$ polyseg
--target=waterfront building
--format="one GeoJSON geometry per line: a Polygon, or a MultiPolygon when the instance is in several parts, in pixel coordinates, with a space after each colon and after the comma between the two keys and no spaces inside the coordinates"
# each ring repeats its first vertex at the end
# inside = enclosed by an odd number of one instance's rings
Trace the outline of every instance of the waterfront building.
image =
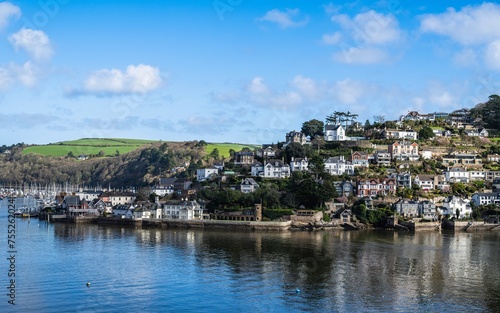
{"type": "Polygon", "coordinates": [[[201,220],[203,217],[203,211],[200,204],[196,200],[190,201],[186,200],[172,200],[166,201],[163,205],[163,211],[162,218],[168,219],[185,220],[201,220]]]}
{"type": "Polygon", "coordinates": [[[400,200],[393,204],[395,210],[397,214],[398,214],[405,217],[415,217],[419,216],[419,203],[420,202],[407,199],[400,199],[400,200]]]}
{"type": "Polygon", "coordinates": [[[112,206],[114,206],[124,204],[133,204],[136,198],[136,194],[132,192],[110,191],[105,191],[107,192],[103,192],[99,195],[99,199],[103,200],[105,202],[110,202],[112,206]]]}
{"type": "Polygon", "coordinates": [[[443,215],[456,216],[457,208],[460,213],[458,218],[463,218],[471,216],[472,212],[472,208],[470,204],[471,200],[452,195],[447,198],[443,201],[443,215]]]}
{"type": "Polygon", "coordinates": [[[496,204],[500,204],[500,192],[490,192],[488,193],[476,193],[472,196],[472,200],[471,201],[474,205],[478,206],[481,205],[496,204]]]}
{"type": "Polygon", "coordinates": [[[418,205],[419,212],[419,216],[425,219],[434,221],[437,220],[437,208],[435,203],[431,201],[427,200],[423,201],[421,201],[418,205]]]}

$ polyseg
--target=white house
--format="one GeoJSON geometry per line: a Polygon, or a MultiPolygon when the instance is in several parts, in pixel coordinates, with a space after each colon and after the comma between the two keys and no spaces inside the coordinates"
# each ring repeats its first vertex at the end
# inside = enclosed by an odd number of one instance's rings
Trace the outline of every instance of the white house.
{"type": "Polygon", "coordinates": [[[260,176],[261,177],[265,176],[264,175],[264,166],[262,163],[255,161],[251,167],[251,176],[256,177],[260,176]]]}
{"type": "Polygon", "coordinates": [[[196,201],[179,200],[172,200],[166,201],[163,205],[163,218],[167,219],[188,220],[201,220],[203,217],[203,211],[200,204],[196,201]]]}
{"type": "Polygon", "coordinates": [[[423,191],[429,191],[434,190],[436,186],[435,187],[436,177],[433,175],[431,175],[417,174],[414,179],[414,183],[420,187],[423,191]]]}
{"type": "Polygon", "coordinates": [[[417,140],[417,132],[416,132],[412,130],[395,130],[387,129],[382,132],[383,137],[386,139],[402,139],[417,140]]]}
{"type": "Polygon", "coordinates": [[[308,161],[307,157],[303,158],[296,158],[292,157],[291,160],[290,164],[290,168],[292,172],[297,171],[307,171],[308,169],[308,161]]]}
{"type": "Polygon", "coordinates": [[[327,141],[342,141],[349,140],[347,139],[345,130],[343,126],[339,124],[337,125],[331,124],[327,124],[326,126],[325,124],[325,129],[324,140],[327,141]]]}
{"type": "Polygon", "coordinates": [[[242,182],[240,186],[240,189],[242,193],[251,193],[255,191],[259,186],[259,184],[252,178],[245,178],[242,182]]]}
{"type": "Polygon", "coordinates": [[[116,217],[127,218],[132,218],[133,216],[134,205],[123,204],[122,205],[118,205],[114,207],[112,211],[114,216],[116,217]]]}
{"type": "Polygon", "coordinates": [[[461,182],[466,183],[470,181],[470,179],[469,172],[460,167],[457,167],[444,171],[445,181],[448,182],[461,182]]]}
{"type": "Polygon", "coordinates": [[[471,216],[472,212],[472,208],[470,204],[470,200],[461,198],[456,196],[450,196],[443,201],[443,209],[444,207],[443,214],[445,215],[456,216],[456,212],[458,208],[460,213],[458,218],[462,218],[466,217],[471,216]]]}
{"type": "Polygon", "coordinates": [[[197,180],[201,182],[202,181],[204,181],[208,179],[213,175],[217,175],[219,170],[215,167],[213,166],[205,168],[197,169],[197,180]]]}
{"type": "Polygon", "coordinates": [[[500,193],[498,192],[493,192],[489,193],[477,193],[472,196],[472,200],[471,201],[474,205],[478,206],[481,205],[496,204],[500,204],[500,193]]]}
{"type": "Polygon", "coordinates": [[[290,166],[286,164],[281,160],[273,159],[266,163],[264,167],[264,173],[263,177],[266,178],[286,178],[290,176],[290,166]]]}
{"type": "Polygon", "coordinates": [[[325,171],[332,175],[343,175],[345,172],[349,175],[354,175],[354,167],[350,162],[346,161],[345,162],[344,156],[338,156],[334,157],[331,157],[326,160],[325,159],[324,165],[325,171]]]}

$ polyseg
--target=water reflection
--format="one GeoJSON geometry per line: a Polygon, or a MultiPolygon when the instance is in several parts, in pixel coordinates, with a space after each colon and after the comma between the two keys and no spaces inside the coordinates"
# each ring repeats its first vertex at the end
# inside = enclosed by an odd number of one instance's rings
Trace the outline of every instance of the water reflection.
{"type": "MultiPolygon", "coordinates": [[[[495,232],[480,234],[427,232],[415,234],[381,231],[261,232],[244,232],[215,230],[155,229],[141,229],[97,225],[51,224],[46,227],[54,234],[53,250],[38,250],[37,253],[55,253],[58,260],[67,263],[66,273],[52,273],[62,280],[68,272],[83,282],[92,273],[93,285],[108,289],[105,298],[108,303],[120,302],[119,308],[134,311],[144,298],[156,298],[159,302],[148,304],[151,311],[164,311],[166,306],[172,310],[203,310],[223,312],[246,311],[303,311],[356,312],[361,311],[384,312],[428,312],[485,311],[496,312],[500,306],[500,274],[498,270],[500,234],[495,232]],[[190,302],[187,308],[178,303],[180,298],[190,302]]],[[[78,308],[96,309],[91,289],[88,295],[81,296],[78,308]]],[[[60,288],[59,300],[64,302],[63,290],[66,286],[60,288]]],[[[46,308],[54,309],[54,304],[45,304],[46,308]]],[[[34,288],[31,292],[40,292],[34,288]]]]}

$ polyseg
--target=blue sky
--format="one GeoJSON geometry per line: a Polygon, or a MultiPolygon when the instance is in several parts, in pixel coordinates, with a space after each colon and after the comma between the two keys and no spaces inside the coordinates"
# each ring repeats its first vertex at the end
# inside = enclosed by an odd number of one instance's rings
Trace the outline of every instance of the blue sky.
{"type": "Polygon", "coordinates": [[[89,137],[138,138],[170,141],[201,140],[220,142],[265,143],[283,141],[286,132],[300,129],[303,122],[312,119],[323,120],[334,111],[348,111],[358,114],[361,123],[378,115],[393,120],[413,109],[425,113],[472,107],[500,90],[500,5],[492,2],[468,1],[258,1],[236,0],[177,1],[42,0],[0,2],[0,145],[20,142],[39,144],[89,137]]]}

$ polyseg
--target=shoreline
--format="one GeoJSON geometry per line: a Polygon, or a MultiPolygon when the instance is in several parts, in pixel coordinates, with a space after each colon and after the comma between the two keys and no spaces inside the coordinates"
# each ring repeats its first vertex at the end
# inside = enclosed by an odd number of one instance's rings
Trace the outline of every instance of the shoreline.
{"type": "Polygon", "coordinates": [[[307,231],[330,230],[341,230],[345,231],[352,230],[377,229],[383,229],[396,231],[417,232],[449,230],[457,232],[479,232],[500,231],[500,224],[490,224],[482,222],[452,221],[444,220],[440,223],[417,223],[400,221],[395,227],[376,228],[370,226],[358,227],[350,223],[345,225],[326,223],[316,223],[312,222],[308,223],[295,223],[291,221],[278,222],[274,221],[239,221],[217,220],[181,220],[159,219],[129,219],[113,217],[80,216],[70,217],[60,215],[50,217],[50,222],[74,223],[72,224],[87,223],[94,223],[100,225],[110,225],[125,226],[139,228],[186,228],[209,229],[235,229],[251,231],[307,231]]]}

